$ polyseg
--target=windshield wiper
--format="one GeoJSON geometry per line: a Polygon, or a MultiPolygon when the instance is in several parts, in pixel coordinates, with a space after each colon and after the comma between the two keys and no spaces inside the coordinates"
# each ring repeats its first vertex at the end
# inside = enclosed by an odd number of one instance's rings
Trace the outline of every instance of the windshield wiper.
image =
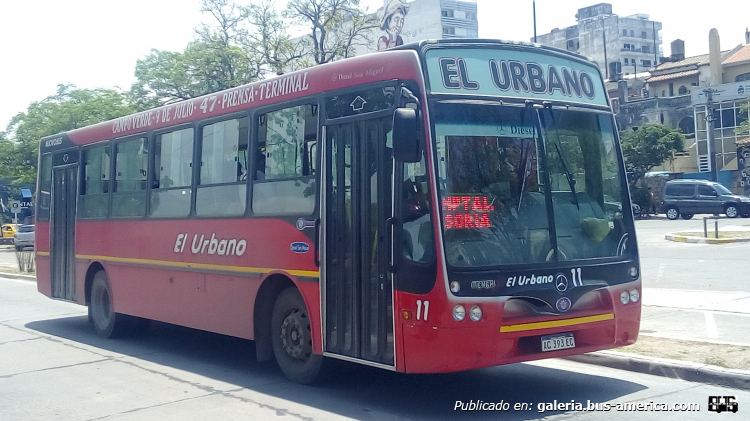
{"type": "Polygon", "coordinates": [[[544,108],[547,109],[551,119],[554,130],[556,140],[557,141],[553,142],[556,151],[564,170],[566,178],[568,182],[571,192],[573,196],[573,201],[576,206],[579,211],[580,209],[579,202],[577,196],[575,188],[576,181],[572,173],[569,168],[562,152],[559,146],[560,142],[561,143],[557,127],[554,116],[552,112],[550,104],[544,104],[544,108]]]}

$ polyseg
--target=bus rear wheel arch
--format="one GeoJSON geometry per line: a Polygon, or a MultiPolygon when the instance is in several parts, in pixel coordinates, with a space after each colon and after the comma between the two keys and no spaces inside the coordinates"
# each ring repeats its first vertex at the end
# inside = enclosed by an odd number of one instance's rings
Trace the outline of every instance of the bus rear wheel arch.
{"type": "Polygon", "coordinates": [[[283,290],[279,295],[274,303],[271,320],[271,341],[275,357],[283,373],[292,381],[303,384],[309,384],[316,380],[321,371],[324,357],[313,352],[312,341],[312,324],[302,296],[297,288],[291,287],[283,290]]]}
{"type": "Polygon", "coordinates": [[[125,336],[145,329],[148,325],[149,320],[114,312],[113,299],[112,291],[108,276],[104,270],[99,270],[94,274],[91,285],[89,304],[89,320],[93,325],[98,335],[105,338],[115,338],[125,336]]]}

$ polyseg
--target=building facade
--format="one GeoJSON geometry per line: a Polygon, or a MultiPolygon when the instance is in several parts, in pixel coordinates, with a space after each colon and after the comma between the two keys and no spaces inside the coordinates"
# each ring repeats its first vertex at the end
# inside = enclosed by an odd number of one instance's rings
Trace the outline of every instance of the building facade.
{"type": "Polygon", "coordinates": [[[555,28],[548,34],[538,35],[536,42],[574,52],[588,57],[597,62],[604,76],[608,79],[613,71],[625,74],[635,74],[646,71],[656,65],[662,55],[660,31],[663,23],[651,20],[647,14],[639,14],[623,17],[613,14],[611,4],[602,3],[579,9],[576,16],[578,24],[562,29],[555,28]]]}
{"type": "Polygon", "coordinates": [[[362,53],[373,52],[427,39],[464,38],[478,38],[477,6],[476,0],[384,0],[384,6],[376,11],[381,26],[375,29],[371,38],[372,42],[362,49],[362,53]]]}

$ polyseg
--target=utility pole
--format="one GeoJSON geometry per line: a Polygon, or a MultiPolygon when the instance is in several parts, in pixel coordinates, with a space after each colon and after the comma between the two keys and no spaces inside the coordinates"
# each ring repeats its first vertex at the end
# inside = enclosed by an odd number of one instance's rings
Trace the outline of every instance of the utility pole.
{"type": "Polygon", "coordinates": [[[533,17],[534,35],[534,43],[537,43],[537,39],[536,20],[536,15],[535,0],[533,0],[533,17]]]}
{"type": "Polygon", "coordinates": [[[713,112],[713,93],[716,92],[714,89],[709,88],[702,90],[706,95],[707,102],[706,107],[706,116],[705,118],[707,122],[707,151],[709,164],[710,178],[711,181],[717,181],[716,160],[716,155],[714,141],[715,118],[713,112]]]}

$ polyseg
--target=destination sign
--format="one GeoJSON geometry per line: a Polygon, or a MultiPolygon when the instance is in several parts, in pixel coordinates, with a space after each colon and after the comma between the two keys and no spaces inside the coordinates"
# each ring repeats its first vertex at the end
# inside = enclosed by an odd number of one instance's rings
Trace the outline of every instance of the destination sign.
{"type": "Polygon", "coordinates": [[[608,105],[600,73],[594,65],[545,54],[525,51],[488,49],[433,49],[427,51],[426,58],[430,88],[433,93],[450,93],[487,95],[545,100],[556,100],[572,103],[599,105],[608,105]]]}

